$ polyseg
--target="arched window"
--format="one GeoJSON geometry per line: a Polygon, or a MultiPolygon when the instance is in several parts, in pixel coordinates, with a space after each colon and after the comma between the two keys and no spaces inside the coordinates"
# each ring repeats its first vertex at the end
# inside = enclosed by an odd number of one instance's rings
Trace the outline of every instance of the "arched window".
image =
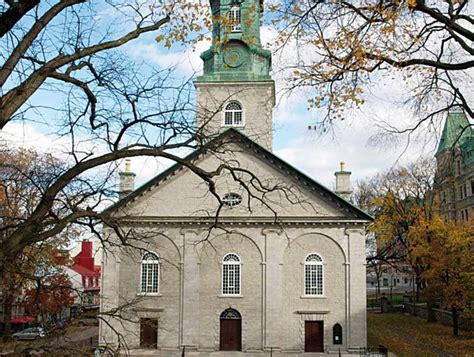
{"type": "Polygon", "coordinates": [[[243,112],[241,104],[235,101],[232,101],[226,105],[224,113],[224,125],[227,126],[242,126],[243,124],[243,112]]]}
{"type": "Polygon", "coordinates": [[[336,323],[333,327],[333,344],[342,344],[342,326],[338,323],[336,323]]]}
{"type": "Polygon", "coordinates": [[[143,255],[141,266],[141,282],[140,289],[141,293],[159,293],[159,283],[160,265],[159,256],[153,253],[149,252],[143,255]]]}
{"type": "Polygon", "coordinates": [[[235,253],[230,253],[224,256],[222,264],[222,295],[240,295],[240,272],[241,274],[240,267],[241,264],[240,259],[235,253]]]}
{"type": "Polygon", "coordinates": [[[306,257],[304,267],[305,265],[305,295],[319,296],[323,295],[323,262],[321,257],[318,254],[312,253],[306,257]]]}
{"type": "Polygon", "coordinates": [[[228,20],[229,20],[230,31],[233,32],[240,32],[241,30],[241,10],[240,5],[232,5],[229,10],[229,16],[228,20]]]}
{"type": "Polygon", "coordinates": [[[222,312],[220,316],[220,351],[241,351],[241,331],[242,319],[240,314],[236,309],[229,308],[222,312]]]}

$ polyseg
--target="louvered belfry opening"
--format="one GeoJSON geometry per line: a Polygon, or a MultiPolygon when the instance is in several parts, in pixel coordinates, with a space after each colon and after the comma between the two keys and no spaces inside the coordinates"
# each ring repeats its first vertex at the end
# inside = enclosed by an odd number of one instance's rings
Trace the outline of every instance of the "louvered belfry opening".
{"type": "Polygon", "coordinates": [[[242,351],[241,333],[242,319],[240,313],[236,310],[230,308],[224,311],[223,311],[220,317],[220,351],[242,351]]]}

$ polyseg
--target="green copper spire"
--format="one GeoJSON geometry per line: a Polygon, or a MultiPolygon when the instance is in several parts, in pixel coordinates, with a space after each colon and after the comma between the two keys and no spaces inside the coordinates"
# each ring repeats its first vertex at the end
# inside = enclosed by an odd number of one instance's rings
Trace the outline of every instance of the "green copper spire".
{"type": "Polygon", "coordinates": [[[210,0],[211,6],[213,27],[212,32],[213,41],[211,47],[200,55],[204,62],[204,74],[197,79],[198,82],[222,82],[265,81],[271,80],[270,76],[271,64],[271,52],[262,48],[260,37],[260,27],[263,8],[263,0],[210,0]]]}
{"type": "Polygon", "coordinates": [[[472,145],[474,142],[474,132],[472,128],[473,127],[469,127],[470,124],[466,116],[463,112],[450,112],[447,116],[446,120],[442,134],[436,154],[437,156],[447,150],[452,149],[456,147],[463,147],[466,145],[472,145]]]}

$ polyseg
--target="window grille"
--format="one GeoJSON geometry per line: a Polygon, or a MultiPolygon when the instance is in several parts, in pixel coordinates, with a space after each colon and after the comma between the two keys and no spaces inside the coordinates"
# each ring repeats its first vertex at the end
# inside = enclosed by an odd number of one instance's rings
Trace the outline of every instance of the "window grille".
{"type": "Polygon", "coordinates": [[[242,198],[239,194],[235,193],[228,193],[223,196],[222,201],[224,205],[231,207],[239,205],[242,201],[242,198]]]}
{"type": "Polygon", "coordinates": [[[142,257],[141,270],[141,282],[140,291],[143,293],[159,293],[159,272],[160,270],[159,263],[160,265],[159,258],[156,254],[152,253],[147,253],[142,257]]]}
{"type": "Polygon", "coordinates": [[[228,104],[225,108],[224,117],[224,125],[227,126],[242,126],[243,124],[242,107],[238,102],[233,101],[228,104]]]}
{"type": "Polygon", "coordinates": [[[323,295],[323,262],[320,256],[317,254],[312,253],[307,256],[305,260],[305,295],[313,295],[317,296],[319,295],[323,295]]]}
{"type": "Polygon", "coordinates": [[[240,259],[235,253],[230,253],[223,257],[222,274],[222,295],[240,295],[240,284],[241,278],[240,274],[241,272],[240,259]]]}
{"type": "Polygon", "coordinates": [[[239,5],[234,5],[230,8],[229,13],[229,19],[230,31],[233,32],[240,32],[241,30],[241,9],[239,5]]]}
{"type": "Polygon", "coordinates": [[[240,314],[237,310],[230,308],[228,308],[221,313],[220,318],[221,319],[241,319],[241,315],[240,314]]]}

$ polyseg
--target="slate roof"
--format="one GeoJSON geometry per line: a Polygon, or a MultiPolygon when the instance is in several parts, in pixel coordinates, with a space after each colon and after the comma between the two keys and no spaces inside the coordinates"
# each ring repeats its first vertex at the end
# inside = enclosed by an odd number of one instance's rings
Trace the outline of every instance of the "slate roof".
{"type": "MultiPolygon", "coordinates": [[[[318,190],[323,191],[337,203],[341,204],[342,207],[348,209],[349,212],[355,216],[354,218],[366,221],[373,221],[374,218],[338,195],[328,188],[306,175],[271,152],[267,150],[234,128],[229,128],[213,138],[208,142],[185,157],[183,161],[191,161],[197,158],[201,154],[214,147],[220,146],[223,142],[227,143],[240,142],[248,146],[261,155],[265,157],[267,161],[275,163],[272,166],[281,167],[279,170],[290,172],[301,180],[306,182],[318,190]]],[[[155,177],[140,187],[105,210],[106,213],[112,213],[143,194],[182,167],[182,164],[177,163],[172,166],[155,177]]]]}
{"type": "Polygon", "coordinates": [[[447,150],[459,147],[465,148],[466,147],[474,147],[474,129],[471,125],[464,112],[450,112],[447,116],[440,141],[435,156],[439,155],[447,150]]]}

